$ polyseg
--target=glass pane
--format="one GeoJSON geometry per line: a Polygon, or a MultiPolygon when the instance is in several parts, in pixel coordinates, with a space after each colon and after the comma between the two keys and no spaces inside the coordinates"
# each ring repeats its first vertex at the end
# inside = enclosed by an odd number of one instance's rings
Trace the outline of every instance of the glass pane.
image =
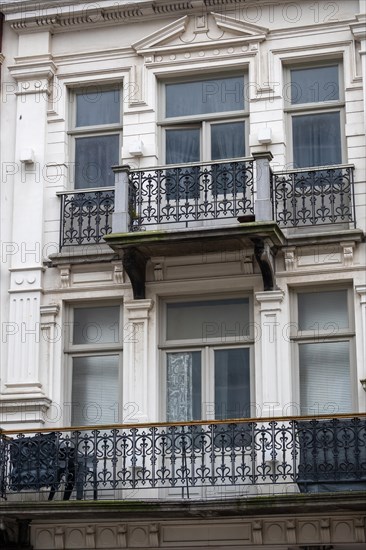
{"type": "Polygon", "coordinates": [[[339,291],[317,292],[302,293],[298,295],[298,317],[300,330],[327,330],[334,334],[340,329],[349,328],[347,300],[347,290],[339,291]]]}
{"type": "Polygon", "coordinates": [[[234,337],[239,338],[249,334],[249,302],[248,298],[238,299],[214,300],[192,302],[176,303],[167,304],[167,340],[174,340],[197,339],[204,343],[213,338],[220,339],[223,341],[234,337]]]}
{"type": "Polygon", "coordinates": [[[295,166],[300,167],[306,167],[332,165],[342,163],[341,139],[340,128],[340,112],[333,112],[331,113],[326,113],[296,116],[292,117],[293,129],[293,149],[295,166]]]}
{"type": "Polygon", "coordinates": [[[167,354],[167,422],[199,420],[201,419],[201,352],[178,352],[167,354]]]}
{"type": "Polygon", "coordinates": [[[244,109],[244,78],[239,76],[233,77],[206,80],[193,82],[166,84],[166,118],[201,114],[242,110],[244,109]]]}
{"type": "Polygon", "coordinates": [[[298,69],[291,70],[291,104],[300,104],[312,102],[321,102],[339,100],[339,88],[338,65],[333,66],[312,68],[298,69]]]}
{"type": "Polygon", "coordinates": [[[119,164],[119,135],[105,135],[99,136],[77,138],[75,145],[75,189],[109,186],[114,186],[114,174],[111,167],[119,164]]]}
{"type": "Polygon", "coordinates": [[[116,354],[115,356],[79,357],[73,359],[72,392],[72,426],[86,426],[98,424],[111,424],[119,422],[118,413],[119,392],[118,375],[118,368],[119,358],[116,354]]]}
{"type": "Polygon", "coordinates": [[[352,411],[349,350],[349,342],[329,342],[325,343],[318,343],[300,344],[299,349],[300,373],[300,396],[301,414],[320,414],[347,413],[352,411]]]}
{"type": "Polygon", "coordinates": [[[249,356],[249,349],[227,349],[215,351],[215,419],[221,420],[233,418],[241,418],[250,416],[250,379],[249,356]]]}
{"type": "Polygon", "coordinates": [[[120,94],[119,90],[103,91],[99,90],[97,86],[92,86],[86,90],[76,94],[76,127],[85,126],[109,124],[120,122],[120,94]]]}
{"type": "MultiPolygon", "coordinates": [[[[189,129],[180,129],[166,130],[166,163],[171,164],[188,163],[200,161],[200,128],[191,128],[189,129]]],[[[167,170],[166,175],[166,196],[167,200],[177,200],[181,199],[185,200],[197,198],[199,195],[199,167],[187,167],[178,169],[167,170]]]]}
{"type": "Polygon", "coordinates": [[[190,129],[180,129],[166,130],[166,164],[172,164],[197,162],[200,160],[200,128],[192,128],[190,129]]]}
{"type": "Polygon", "coordinates": [[[216,160],[234,158],[245,156],[244,126],[244,122],[230,122],[232,123],[211,124],[211,159],[216,160]]]}
{"type": "Polygon", "coordinates": [[[110,306],[106,307],[74,308],[73,340],[73,344],[93,344],[116,343],[120,342],[119,331],[119,314],[120,310],[119,306],[110,306]]]}

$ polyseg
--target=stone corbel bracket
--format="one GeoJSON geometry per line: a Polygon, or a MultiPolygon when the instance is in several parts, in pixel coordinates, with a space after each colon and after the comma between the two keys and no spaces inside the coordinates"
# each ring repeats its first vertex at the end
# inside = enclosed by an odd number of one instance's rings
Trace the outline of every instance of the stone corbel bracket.
{"type": "Polygon", "coordinates": [[[132,247],[125,250],[124,249],[122,261],[123,267],[126,272],[127,273],[131,283],[133,291],[134,299],[145,299],[146,267],[147,259],[142,252],[141,252],[136,248],[132,247]]]}
{"type": "Polygon", "coordinates": [[[264,291],[271,291],[276,289],[275,276],[275,256],[277,249],[272,245],[266,239],[256,238],[251,238],[254,245],[254,254],[262,275],[264,291]]]}

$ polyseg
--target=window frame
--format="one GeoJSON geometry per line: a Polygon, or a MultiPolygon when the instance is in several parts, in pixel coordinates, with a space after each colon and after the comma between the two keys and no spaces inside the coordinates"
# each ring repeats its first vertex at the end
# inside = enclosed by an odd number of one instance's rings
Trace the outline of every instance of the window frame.
{"type": "MultiPolygon", "coordinates": [[[[347,152],[345,132],[345,95],[343,83],[344,77],[343,60],[339,58],[331,58],[315,62],[301,61],[295,62],[293,61],[284,63],[284,89],[286,92],[284,95],[284,110],[287,121],[286,123],[288,139],[287,144],[289,164],[296,168],[294,157],[293,130],[293,117],[304,115],[320,114],[324,113],[339,112],[340,128],[341,160],[341,165],[347,163],[347,152]],[[339,99],[335,100],[313,102],[292,104],[290,95],[291,93],[291,71],[298,69],[315,69],[325,67],[336,66],[338,67],[338,79],[339,99]]],[[[299,170],[312,170],[326,165],[318,165],[320,166],[299,167],[299,170]]],[[[340,166],[339,165],[329,165],[331,166],[340,166]]]]}
{"type": "Polygon", "coordinates": [[[191,352],[197,351],[201,352],[201,421],[215,420],[215,384],[214,380],[215,362],[214,358],[216,350],[248,349],[249,353],[250,403],[252,403],[255,390],[254,353],[255,336],[253,330],[253,298],[251,294],[245,293],[223,294],[199,295],[180,297],[166,297],[160,301],[159,325],[161,329],[158,348],[161,378],[161,403],[160,412],[162,421],[166,422],[167,414],[167,357],[168,353],[191,352]],[[200,339],[172,340],[167,340],[167,304],[172,303],[200,302],[205,301],[232,299],[244,299],[248,298],[249,326],[249,335],[240,337],[219,337],[210,339],[204,342],[200,339]],[[212,404],[212,411],[207,407],[212,404]]]}
{"type": "Polygon", "coordinates": [[[77,192],[108,189],[111,186],[76,187],[76,139],[84,137],[95,137],[111,135],[118,135],[118,163],[121,162],[122,134],[123,126],[123,103],[122,98],[123,82],[112,82],[107,84],[96,82],[87,82],[80,85],[69,86],[68,91],[70,104],[69,111],[69,118],[70,122],[67,134],[69,138],[69,155],[72,165],[72,177],[69,178],[73,185],[73,189],[77,192]],[[120,119],[118,123],[114,123],[83,126],[76,126],[77,106],[77,94],[83,90],[87,91],[88,87],[92,88],[98,88],[98,91],[104,92],[113,91],[118,91],[120,95],[120,102],[119,111],[120,119]]]}
{"type": "MultiPolygon", "coordinates": [[[[247,65],[242,71],[222,71],[210,72],[202,78],[202,75],[195,75],[191,73],[188,75],[170,78],[164,77],[160,78],[158,83],[159,89],[159,98],[158,111],[160,115],[158,119],[157,124],[160,129],[161,152],[164,159],[163,165],[166,165],[166,129],[187,129],[191,127],[196,127],[200,129],[200,163],[211,162],[211,139],[210,128],[212,124],[230,122],[244,122],[244,139],[245,149],[243,157],[238,158],[247,158],[249,151],[249,99],[245,92],[248,81],[248,74],[249,68],[247,65]],[[179,117],[165,117],[166,101],[166,84],[173,84],[206,81],[216,78],[229,78],[232,77],[243,77],[244,103],[244,109],[240,110],[198,114],[179,117]]],[[[190,163],[179,163],[184,165],[190,163]]]]}
{"type": "Polygon", "coordinates": [[[118,394],[119,398],[118,407],[118,419],[115,423],[119,423],[122,407],[122,391],[123,343],[123,305],[121,301],[104,301],[86,301],[67,304],[66,316],[66,322],[65,326],[67,329],[64,339],[65,379],[65,393],[68,398],[69,406],[66,413],[65,424],[72,427],[72,416],[73,390],[72,386],[73,378],[73,362],[74,358],[85,357],[93,357],[118,356],[118,394]],[[74,310],[80,308],[116,307],[119,306],[119,321],[118,342],[114,343],[90,344],[73,344],[74,310]]]}
{"type": "MultiPolygon", "coordinates": [[[[290,290],[291,304],[291,317],[293,321],[290,326],[290,341],[292,349],[291,357],[294,368],[292,372],[293,379],[292,390],[294,401],[298,406],[299,412],[301,416],[300,387],[300,344],[318,343],[349,342],[349,360],[351,400],[352,406],[356,411],[357,401],[357,393],[355,385],[356,375],[355,325],[352,288],[346,285],[329,284],[326,288],[321,286],[300,286],[290,290]],[[332,291],[345,291],[347,300],[348,328],[342,328],[335,334],[326,330],[318,330],[315,335],[313,330],[300,330],[299,325],[299,318],[298,295],[308,293],[324,293],[332,291]]],[[[320,413],[317,414],[326,414],[326,412],[320,413]]]]}

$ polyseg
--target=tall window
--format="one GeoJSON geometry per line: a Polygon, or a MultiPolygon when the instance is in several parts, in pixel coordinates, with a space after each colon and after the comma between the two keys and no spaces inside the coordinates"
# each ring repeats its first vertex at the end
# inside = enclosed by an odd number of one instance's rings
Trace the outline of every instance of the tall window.
{"type": "Polygon", "coordinates": [[[171,164],[196,162],[202,160],[215,160],[241,157],[245,156],[246,146],[245,142],[247,110],[244,95],[244,75],[194,80],[192,79],[174,83],[165,83],[165,111],[164,126],[166,163],[171,164]]]}
{"type": "Polygon", "coordinates": [[[122,339],[120,333],[120,306],[114,305],[102,306],[74,307],[72,311],[72,319],[67,350],[69,354],[70,364],[71,410],[71,425],[76,426],[85,426],[99,424],[113,424],[119,421],[121,387],[121,358],[122,339]]]}
{"type": "Polygon", "coordinates": [[[301,413],[305,415],[335,413],[347,413],[353,411],[353,403],[351,373],[351,345],[353,333],[350,319],[348,294],[348,290],[330,290],[319,292],[303,292],[298,294],[297,298],[298,320],[298,331],[297,335],[299,374],[300,401],[301,413]]]}
{"type": "Polygon", "coordinates": [[[73,93],[74,102],[73,127],[70,133],[74,136],[74,160],[75,164],[74,179],[76,189],[101,187],[114,185],[114,175],[111,167],[119,164],[120,154],[121,110],[120,91],[119,87],[102,88],[93,84],[73,93]]]}
{"type": "Polygon", "coordinates": [[[166,418],[169,422],[208,419],[217,419],[238,418],[250,416],[250,345],[249,298],[232,298],[221,300],[209,300],[166,303],[166,332],[163,344],[165,369],[166,405],[166,418]]]}
{"type": "Polygon", "coordinates": [[[289,111],[291,115],[293,158],[294,165],[299,168],[342,164],[342,107],[340,65],[336,63],[329,63],[329,65],[310,67],[294,68],[289,71],[290,77],[289,111]]]}

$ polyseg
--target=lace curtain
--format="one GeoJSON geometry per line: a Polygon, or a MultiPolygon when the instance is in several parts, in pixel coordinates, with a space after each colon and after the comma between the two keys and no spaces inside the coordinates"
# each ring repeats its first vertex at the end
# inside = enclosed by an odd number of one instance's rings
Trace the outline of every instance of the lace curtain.
{"type": "Polygon", "coordinates": [[[193,366],[192,353],[187,352],[171,353],[167,355],[167,422],[187,421],[192,420],[193,408],[192,364],[193,366]]]}

